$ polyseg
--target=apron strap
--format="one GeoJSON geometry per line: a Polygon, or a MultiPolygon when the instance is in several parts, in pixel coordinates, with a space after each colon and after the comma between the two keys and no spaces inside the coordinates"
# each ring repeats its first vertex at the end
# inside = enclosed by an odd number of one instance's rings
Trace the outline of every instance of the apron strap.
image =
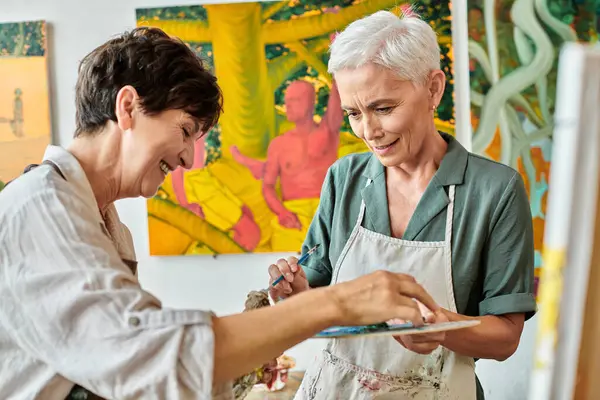
{"type": "MultiPolygon", "coordinates": [[[[453,222],[454,201],[455,197],[455,185],[451,185],[449,188],[449,203],[447,207],[447,215],[445,233],[445,241],[451,245],[453,222]]],[[[358,226],[362,226],[363,219],[365,214],[366,206],[364,199],[362,199],[359,213],[356,224],[358,226]]],[[[372,183],[372,179],[369,178],[366,183],[365,187],[367,187],[372,183]]]]}
{"type": "Polygon", "coordinates": [[[451,185],[449,188],[449,199],[450,201],[447,207],[447,214],[445,234],[445,241],[450,245],[451,245],[453,222],[454,198],[455,200],[455,185],[451,185]]]}
{"type": "MultiPolygon", "coordinates": [[[[366,205],[364,199],[362,199],[359,213],[356,224],[354,225],[358,226],[362,226],[362,223],[364,218],[366,207],[366,205]]],[[[369,178],[366,183],[365,187],[367,187],[372,183],[372,179],[369,178]]]]}

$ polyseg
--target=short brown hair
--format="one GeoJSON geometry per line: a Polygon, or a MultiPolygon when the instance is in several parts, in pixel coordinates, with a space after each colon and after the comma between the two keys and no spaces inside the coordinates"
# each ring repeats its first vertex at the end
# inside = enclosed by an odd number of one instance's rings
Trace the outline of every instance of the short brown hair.
{"type": "Polygon", "coordinates": [[[183,110],[199,121],[202,131],[207,132],[217,123],[222,111],[222,94],[215,77],[205,67],[201,59],[181,40],[169,36],[158,28],[140,27],[108,41],[84,57],[79,66],[79,72],[76,88],[76,126],[75,137],[85,134],[95,133],[102,129],[108,121],[117,121],[115,111],[117,93],[123,86],[130,85],[136,89],[139,95],[144,113],[151,115],[171,109],[183,110]]]}

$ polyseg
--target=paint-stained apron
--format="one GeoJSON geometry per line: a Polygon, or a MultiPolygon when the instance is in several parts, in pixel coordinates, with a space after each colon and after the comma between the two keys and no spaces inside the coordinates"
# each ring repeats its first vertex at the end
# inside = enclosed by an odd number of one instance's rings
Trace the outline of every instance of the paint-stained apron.
{"type": "MultiPolygon", "coordinates": [[[[376,400],[393,399],[429,400],[437,399],[476,400],[476,382],[473,359],[459,355],[441,346],[428,355],[421,355],[406,349],[392,337],[380,337],[360,337],[349,339],[331,339],[308,370],[296,395],[295,400],[376,400]]],[[[380,269],[412,275],[428,292],[440,306],[453,312],[457,311],[454,297],[451,261],[451,237],[455,187],[450,185],[445,234],[445,240],[438,242],[424,242],[396,239],[362,228],[365,211],[365,203],[363,199],[356,224],[338,260],[333,272],[332,283],[348,281],[380,269]]]]}

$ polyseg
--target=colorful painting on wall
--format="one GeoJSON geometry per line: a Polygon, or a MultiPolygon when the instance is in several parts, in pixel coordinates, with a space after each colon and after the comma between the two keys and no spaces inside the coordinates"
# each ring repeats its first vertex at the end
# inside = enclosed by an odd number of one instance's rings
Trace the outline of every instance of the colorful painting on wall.
{"type": "Polygon", "coordinates": [[[0,191],[4,184],[19,175],[28,164],[37,163],[42,159],[46,147],[51,141],[51,125],[49,103],[49,91],[47,65],[46,26],[44,21],[0,23],[0,191]]]}
{"type": "Polygon", "coordinates": [[[471,77],[471,113],[474,132],[473,151],[509,165],[518,170],[523,177],[530,198],[535,240],[536,291],[542,265],[542,248],[551,157],[553,124],[559,51],[563,44],[570,41],[598,42],[600,2],[593,0],[504,0],[493,2],[491,8],[483,0],[468,0],[469,46],[471,77]]]}
{"type": "MultiPolygon", "coordinates": [[[[156,196],[148,201],[150,251],[152,255],[213,254],[256,252],[295,252],[299,250],[319,201],[320,189],[328,167],[344,155],[367,150],[364,144],[352,134],[348,123],[342,112],[335,85],[327,71],[328,49],[332,35],[357,19],[382,9],[400,12],[404,6],[393,0],[293,0],[295,1],[238,3],[136,10],[138,26],[156,26],[183,40],[205,60],[217,77],[225,98],[225,111],[218,126],[207,135],[206,140],[197,144],[194,168],[186,171],[179,169],[169,176],[156,196]]],[[[416,3],[416,11],[437,30],[442,48],[442,63],[448,77],[448,91],[437,112],[438,129],[453,134],[450,10],[447,3],[429,0],[416,3]]]]}

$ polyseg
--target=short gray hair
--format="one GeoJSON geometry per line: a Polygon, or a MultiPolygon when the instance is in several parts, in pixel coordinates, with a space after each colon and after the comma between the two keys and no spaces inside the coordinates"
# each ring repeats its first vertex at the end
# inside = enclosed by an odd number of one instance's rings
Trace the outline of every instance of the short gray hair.
{"type": "Polygon", "coordinates": [[[354,69],[369,63],[373,63],[392,70],[402,79],[418,84],[425,82],[430,72],[434,70],[440,69],[440,50],[436,34],[429,24],[410,10],[399,17],[388,11],[379,11],[349,24],[334,40],[330,47],[330,57],[327,70],[333,75],[343,69],[354,69]]]}

